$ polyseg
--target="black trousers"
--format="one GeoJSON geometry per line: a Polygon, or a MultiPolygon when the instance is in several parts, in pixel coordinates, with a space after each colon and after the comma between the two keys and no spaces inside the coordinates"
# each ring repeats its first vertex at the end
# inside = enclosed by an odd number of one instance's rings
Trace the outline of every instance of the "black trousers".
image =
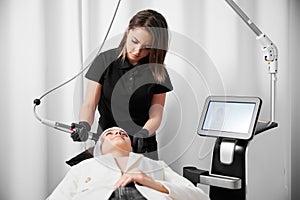
{"type": "Polygon", "coordinates": [[[147,200],[146,198],[142,196],[142,195],[136,188],[134,184],[135,183],[131,183],[124,187],[120,187],[115,190],[111,195],[109,199],[110,200],[147,200]]]}

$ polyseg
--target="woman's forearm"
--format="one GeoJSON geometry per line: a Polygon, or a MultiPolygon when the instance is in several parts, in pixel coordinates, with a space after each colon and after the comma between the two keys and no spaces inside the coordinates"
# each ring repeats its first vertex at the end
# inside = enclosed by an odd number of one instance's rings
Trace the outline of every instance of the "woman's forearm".
{"type": "Polygon", "coordinates": [[[150,135],[152,135],[159,127],[161,123],[163,114],[165,98],[167,96],[164,94],[158,94],[154,95],[152,100],[151,107],[149,111],[149,119],[145,124],[143,128],[144,128],[148,130],[150,135]]]}
{"type": "Polygon", "coordinates": [[[79,116],[79,120],[81,121],[85,121],[92,125],[94,120],[95,111],[97,107],[98,103],[100,99],[101,89],[102,88],[101,84],[98,83],[93,81],[88,81],[85,98],[80,110],[79,116]]]}
{"type": "Polygon", "coordinates": [[[83,104],[80,110],[79,117],[79,121],[84,121],[88,122],[91,126],[93,124],[94,120],[95,109],[93,108],[94,107],[89,105],[83,104]]]}

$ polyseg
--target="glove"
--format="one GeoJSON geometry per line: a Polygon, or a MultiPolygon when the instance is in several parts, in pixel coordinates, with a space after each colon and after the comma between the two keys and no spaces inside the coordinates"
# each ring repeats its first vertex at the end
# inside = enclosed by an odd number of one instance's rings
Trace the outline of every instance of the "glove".
{"type": "Polygon", "coordinates": [[[74,141],[79,141],[77,142],[85,141],[87,140],[89,136],[89,132],[91,129],[91,127],[88,122],[84,121],[80,121],[79,124],[73,123],[72,122],[71,127],[73,130],[72,134],[71,132],[71,137],[73,140],[74,141]]]}
{"type": "Polygon", "coordinates": [[[149,131],[146,129],[141,129],[141,130],[137,132],[137,133],[133,135],[133,143],[132,141],[133,152],[138,153],[145,153],[147,149],[147,140],[146,142],[145,138],[149,137],[149,131]]]}

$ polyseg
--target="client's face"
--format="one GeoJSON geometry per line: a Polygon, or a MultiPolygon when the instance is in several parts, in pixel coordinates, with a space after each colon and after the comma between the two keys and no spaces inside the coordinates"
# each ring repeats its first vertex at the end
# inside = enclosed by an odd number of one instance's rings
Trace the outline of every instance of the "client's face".
{"type": "Polygon", "coordinates": [[[102,141],[102,152],[103,154],[110,153],[113,151],[119,150],[122,151],[131,152],[131,141],[127,133],[120,129],[116,128],[115,129],[111,129],[103,133],[104,135],[101,137],[102,141]]]}

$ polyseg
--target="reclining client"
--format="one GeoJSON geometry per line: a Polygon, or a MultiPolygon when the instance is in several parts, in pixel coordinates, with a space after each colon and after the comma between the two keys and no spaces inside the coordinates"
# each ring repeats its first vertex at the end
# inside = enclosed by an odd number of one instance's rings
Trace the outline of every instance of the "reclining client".
{"type": "Polygon", "coordinates": [[[131,141],[126,131],[118,127],[113,127],[105,130],[99,139],[94,149],[94,157],[83,161],[72,167],[63,179],[52,193],[46,200],[77,200],[81,199],[90,200],[94,199],[101,200],[154,200],[165,200],[169,199],[178,200],[207,200],[210,198],[199,188],[194,186],[190,181],[176,173],[162,161],[153,160],[149,158],[145,157],[141,154],[132,153],[131,141]]]}

